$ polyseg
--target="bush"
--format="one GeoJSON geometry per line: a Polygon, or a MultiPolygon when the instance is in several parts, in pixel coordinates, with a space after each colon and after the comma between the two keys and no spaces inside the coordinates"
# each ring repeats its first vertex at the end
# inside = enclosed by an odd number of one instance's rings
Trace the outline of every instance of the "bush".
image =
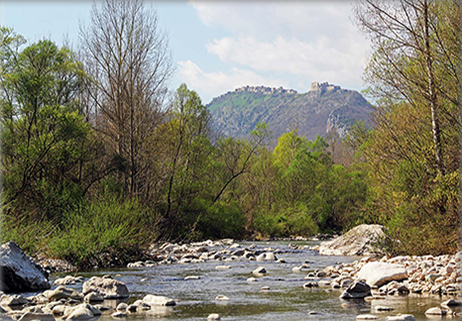
{"type": "Polygon", "coordinates": [[[288,219],[287,224],[289,228],[290,235],[301,236],[310,236],[314,235],[318,233],[319,229],[315,221],[310,214],[308,209],[305,204],[302,203],[297,206],[293,208],[287,209],[290,211],[290,215],[287,215],[288,219]]]}
{"type": "Polygon", "coordinates": [[[31,255],[46,247],[47,241],[50,236],[56,229],[56,225],[52,222],[44,218],[38,218],[34,215],[35,219],[31,219],[26,215],[17,213],[13,214],[6,210],[7,206],[4,206],[1,212],[1,220],[0,233],[1,244],[11,241],[15,242],[25,252],[31,255]]]}
{"type": "Polygon", "coordinates": [[[230,203],[219,201],[207,208],[206,214],[200,217],[197,228],[201,233],[203,239],[212,238],[216,239],[223,238],[230,238],[241,239],[244,235],[246,221],[242,211],[237,204],[232,202],[230,203]]]}
{"type": "Polygon", "coordinates": [[[103,258],[119,264],[123,264],[132,257],[138,255],[143,248],[151,243],[156,237],[157,216],[148,209],[144,208],[136,199],[128,199],[121,201],[113,197],[106,197],[100,200],[95,200],[65,213],[60,231],[54,234],[54,238],[50,242],[50,252],[57,257],[65,259],[81,267],[86,267],[108,262],[101,262],[103,258]]]}

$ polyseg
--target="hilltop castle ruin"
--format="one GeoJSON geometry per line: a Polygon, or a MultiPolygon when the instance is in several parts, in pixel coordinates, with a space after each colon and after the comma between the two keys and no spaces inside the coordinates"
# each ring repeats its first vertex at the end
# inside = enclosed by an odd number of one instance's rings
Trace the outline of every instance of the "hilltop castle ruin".
{"type": "Polygon", "coordinates": [[[327,82],[320,83],[318,82],[314,82],[311,84],[311,88],[310,91],[313,92],[318,92],[323,93],[327,91],[335,91],[341,89],[341,88],[342,87],[331,84],[330,84],[327,82]]]}

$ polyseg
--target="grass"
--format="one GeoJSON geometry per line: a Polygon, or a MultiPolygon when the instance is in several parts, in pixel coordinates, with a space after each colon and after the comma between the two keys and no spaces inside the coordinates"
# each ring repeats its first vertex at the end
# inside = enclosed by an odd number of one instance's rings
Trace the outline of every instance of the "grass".
{"type": "Polygon", "coordinates": [[[18,220],[18,215],[3,216],[1,242],[14,241],[27,253],[31,255],[41,252],[49,257],[64,259],[80,268],[87,268],[97,266],[120,265],[134,259],[139,258],[143,250],[157,237],[157,230],[158,216],[148,208],[139,203],[136,199],[128,199],[121,201],[113,197],[106,197],[90,201],[65,212],[59,224],[43,219],[32,219],[24,214],[18,220]]]}

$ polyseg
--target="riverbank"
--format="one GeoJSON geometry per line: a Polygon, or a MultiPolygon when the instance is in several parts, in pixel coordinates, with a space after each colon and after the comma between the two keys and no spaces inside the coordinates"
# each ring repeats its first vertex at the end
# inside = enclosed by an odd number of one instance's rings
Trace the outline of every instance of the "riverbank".
{"type": "MultiPolygon", "coordinates": [[[[52,312],[53,318],[63,319],[65,311],[74,312],[76,307],[90,310],[88,305],[100,310],[102,319],[109,320],[117,316],[129,319],[149,320],[160,315],[155,313],[166,313],[161,317],[167,320],[196,320],[205,319],[211,314],[219,314],[222,320],[300,320],[309,315],[319,320],[352,320],[368,311],[380,319],[400,313],[412,314],[420,321],[427,310],[438,306],[451,298],[458,300],[457,292],[450,293],[444,291],[432,293],[423,291],[419,294],[410,290],[407,294],[402,291],[379,291],[384,285],[372,289],[372,297],[360,300],[348,301],[339,298],[342,292],[355,280],[363,267],[371,263],[402,264],[406,269],[414,267],[407,258],[382,258],[335,256],[323,256],[310,249],[315,243],[311,241],[259,242],[236,242],[232,240],[222,240],[186,244],[164,243],[150,249],[158,254],[159,261],[145,261],[132,265],[129,269],[97,270],[68,275],[51,276],[53,283],[51,291],[72,294],[72,298],[45,301],[43,294],[25,295],[26,304],[15,306],[10,313],[20,318],[26,313],[39,313],[32,311],[52,312]],[[124,282],[129,290],[129,299],[106,299],[101,302],[84,302],[88,293],[84,289],[84,283],[90,281],[93,277],[124,282]],[[177,306],[149,307],[142,303],[147,295],[153,295],[171,298],[177,306]],[[389,307],[389,312],[376,311],[376,306],[389,307]],[[251,273],[262,267],[266,273],[251,273]],[[69,290],[55,291],[60,285],[69,290]]],[[[435,272],[460,263],[460,256],[436,257],[409,257],[416,265],[426,265],[435,272]]],[[[409,273],[408,282],[417,273],[409,273]]],[[[459,312],[448,307],[443,311],[459,312]]],[[[406,280],[400,280],[398,284],[405,284],[406,280]]],[[[46,292],[45,297],[51,296],[51,292],[46,292]]],[[[438,282],[429,279],[424,282],[438,282]]]]}

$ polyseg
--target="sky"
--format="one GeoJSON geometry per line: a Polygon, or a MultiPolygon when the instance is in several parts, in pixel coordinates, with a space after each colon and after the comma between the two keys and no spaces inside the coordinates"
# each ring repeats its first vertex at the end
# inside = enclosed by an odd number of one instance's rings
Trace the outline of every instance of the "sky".
{"type": "MultiPolygon", "coordinates": [[[[362,90],[364,86],[361,76],[370,52],[370,43],[357,29],[352,20],[351,3],[346,1],[256,1],[146,1],[146,7],[155,9],[159,20],[159,29],[167,34],[173,59],[174,71],[168,85],[173,92],[181,83],[186,83],[189,89],[196,90],[206,105],[212,98],[246,85],[253,86],[283,87],[296,90],[301,93],[309,91],[312,82],[329,82],[347,89],[362,90]]],[[[43,39],[51,39],[60,45],[67,43],[76,51],[79,43],[79,26],[88,26],[93,1],[23,1],[1,0],[0,5],[0,25],[11,27],[31,43],[43,39]]]]}

